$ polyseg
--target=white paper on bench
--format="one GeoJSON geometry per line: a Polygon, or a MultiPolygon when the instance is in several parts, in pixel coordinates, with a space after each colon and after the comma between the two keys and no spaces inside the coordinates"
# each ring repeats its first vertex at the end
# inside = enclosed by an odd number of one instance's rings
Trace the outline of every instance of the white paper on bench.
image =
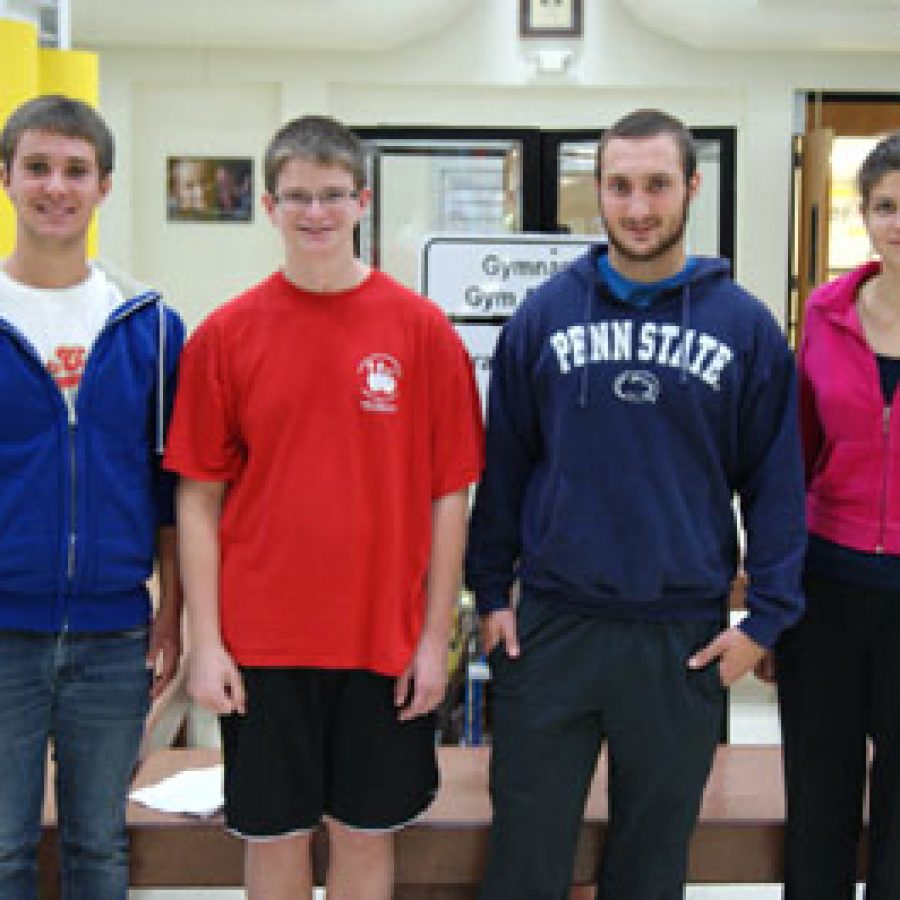
{"type": "Polygon", "coordinates": [[[224,805],[223,786],[223,766],[219,764],[208,768],[187,769],[166,778],[154,785],[132,791],[129,798],[148,807],[166,812],[203,816],[215,815],[224,805]]]}

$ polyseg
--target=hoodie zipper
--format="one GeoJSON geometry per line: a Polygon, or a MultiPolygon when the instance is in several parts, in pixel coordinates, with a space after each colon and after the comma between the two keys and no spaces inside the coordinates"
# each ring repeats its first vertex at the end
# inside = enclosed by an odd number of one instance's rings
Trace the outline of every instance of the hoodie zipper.
{"type": "Polygon", "coordinates": [[[886,529],[887,525],[888,487],[889,464],[890,458],[890,434],[891,406],[886,404],[883,408],[882,425],[883,457],[883,471],[880,510],[879,539],[875,549],[876,554],[883,554],[885,550],[886,529]]]}
{"type": "Polygon", "coordinates": [[[879,507],[879,530],[877,542],[874,549],[875,554],[884,555],[887,527],[889,475],[890,463],[890,429],[892,414],[892,404],[884,402],[880,385],[877,356],[871,348],[862,333],[848,324],[843,316],[829,314],[829,319],[833,325],[848,332],[850,336],[858,340],[869,354],[872,360],[875,372],[876,388],[882,400],[882,449],[883,453],[881,493],[879,507]]]}
{"type": "MultiPolygon", "coordinates": [[[[140,309],[156,301],[158,295],[152,292],[133,299],[126,309],[106,321],[94,339],[92,350],[88,355],[74,404],[70,407],[67,402],[68,420],[70,478],[70,513],[67,561],[67,580],[71,590],[75,575],[78,538],[77,521],[78,475],[76,443],[78,416],[75,408],[81,400],[86,377],[96,347],[107,330],[140,309]]],[[[63,630],[67,629],[68,603],[63,615],[63,630]]]]}
{"type": "Polygon", "coordinates": [[[76,447],[77,415],[73,406],[67,404],[68,412],[68,441],[70,472],[70,514],[68,548],[67,569],[67,580],[71,583],[74,577],[77,539],[77,518],[76,514],[77,480],[76,447]]]}
{"type": "MultiPolygon", "coordinates": [[[[0,328],[7,331],[36,365],[44,377],[50,381],[56,401],[62,403],[67,415],[67,439],[70,505],[66,545],[66,580],[68,589],[61,617],[60,632],[64,633],[68,631],[69,598],[76,572],[78,552],[77,503],[78,491],[77,440],[78,416],[75,407],[81,399],[84,381],[93,353],[89,354],[75,403],[71,408],[32,344],[22,332],[7,322],[0,320],[0,328]]],[[[114,325],[146,306],[157,302],[159,295],[155,292],[147,292],[129,300],[127,307],[104,323],[93,342],[95,348],[104,333],[114,325]]]]}

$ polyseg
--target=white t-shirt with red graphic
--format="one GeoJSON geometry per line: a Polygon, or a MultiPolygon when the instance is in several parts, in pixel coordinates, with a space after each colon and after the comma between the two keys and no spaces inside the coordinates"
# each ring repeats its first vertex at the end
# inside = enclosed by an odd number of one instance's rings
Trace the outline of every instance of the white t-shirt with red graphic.
{"type": "Polygon", "coordinates": [[[122,293],[101,269],[91,265],[87,279],[79,284],[64,289],[43,289],[20,283],[0,269],[0,316],[16,329],[31,343],[57,384],[73,414],[77,392],[91,347],[111,312],[125,300],[122,293]]]}

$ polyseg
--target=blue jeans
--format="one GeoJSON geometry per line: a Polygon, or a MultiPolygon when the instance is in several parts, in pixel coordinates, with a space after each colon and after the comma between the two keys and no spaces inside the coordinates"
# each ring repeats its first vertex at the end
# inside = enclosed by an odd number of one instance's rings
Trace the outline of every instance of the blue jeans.
{"type": "Polygon", "coordinates": [[[149,699],[150,677],[145,661],[148,637],[146,627],[123,632],[92,634],[52,634],[0,631],[0,900],[34,900],[37,896],[37,847],[40,835],[48,740],[52,742],[57,767],[56,792],[59,825],[62,895],[67,900],[126,900],[128,871],[125,801],[136,761],[149,699]]]}

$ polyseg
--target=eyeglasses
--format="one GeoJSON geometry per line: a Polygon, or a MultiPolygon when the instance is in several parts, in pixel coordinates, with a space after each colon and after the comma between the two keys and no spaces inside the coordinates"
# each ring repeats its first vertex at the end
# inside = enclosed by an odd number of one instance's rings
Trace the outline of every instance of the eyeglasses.
{"type": "Polygon", "coordinates": [[[293,210],[305,210],[311,208],[314,202],[324,209],[334,209],[350,199],[356,199],[359,195],[359,191],[335,188],[331,188],[316,192],[310,192],[301,190],[289,191],[273,195],[274,201],[284,209],[293,210]]]}

